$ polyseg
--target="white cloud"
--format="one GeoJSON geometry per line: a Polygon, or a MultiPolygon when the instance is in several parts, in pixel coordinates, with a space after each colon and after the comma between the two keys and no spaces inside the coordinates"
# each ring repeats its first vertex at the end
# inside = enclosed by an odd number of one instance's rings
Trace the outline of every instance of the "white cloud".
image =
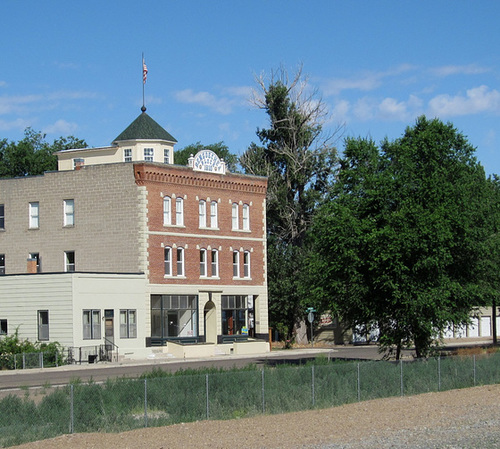
{"type": "Polygon", "coordinates": [[[405,102],[399,102],[393,98],[384,98],[379,105],[378,109],[381,116],[386,119],[401,119],[406,117],[407,111],[407,107],[405,102]]]}
{"type": "Polygon", "coordinates": [[[0,87],[6,87],[7,85],[8,84],[4,81],[0,81],[0,87]]]}
{"type": "Polygon", "coordinates": [[[481,74],[489,71],[489,69],[484,67],[477,66],[476,64],[472,64],[468,65],[450,65],[432,68],[431,67],[430,72],[439,77],[443,77],[460,74],[464,75],[468,75],[481,74]]]}
{"type": "Polygon", "coordinates": [[[500,92],[495,89],[489,89],[487,86],[483,85],[478,87],[467,90],[465,96],[461,95],[451,96],[447,94],[438,95],[429,101],[430,114],[440,116],[456,116],[474,114],[485,112],[500,112],[500,92]]]}
{"type": "Polygon", "coordinates": [[[175,98],[179,101],[183,103],[196,104],[207,107],[216,111],[222,114],[226,115],[232,112],[232,107],[234,102],[226,98],[218,98],[208,92],[196,92],[191,89],[186,89],[181,91],[177,91],[175,94],[175,98]]]}
{"type": "Polygon", "coordinates": [[[65,135],[72,134],[78,129],[78,125],[75,123],[71,123],[66,121],[61,118],[54,123],[45,127],[43,130],[44,133],[51,134],[58,134],[65,135]]]}
{"type": "Polygon", "coordinates": [[[0,120],[0,131],[20,130],[24,130],[26,128],[30,126],[32,126],[32,122],[29,120],[18,118],[18,119],[10,121],[2,120],[0,120]]]}

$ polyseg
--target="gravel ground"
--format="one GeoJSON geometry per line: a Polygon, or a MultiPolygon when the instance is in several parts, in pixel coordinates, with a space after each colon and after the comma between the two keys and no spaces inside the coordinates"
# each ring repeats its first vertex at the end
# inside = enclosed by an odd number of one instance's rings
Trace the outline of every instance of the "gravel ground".
{"type": "Polygon", "coordinates": [[[109,434],[99,433],[66,435],[52,439],[16,446],[23,449],[128,448],[132,449],[151,448],[159,449],[174,448],[293,448],[376,449],[397,448],[424,449],[500,448],[500,385],[487,386],[407,397],[400,397],[369,401],[323,410],[316,410],[278,415],[268,415],[228,421],[204,421],[174,425],[168,427],[140,429],[119,434],[109,434]]]}

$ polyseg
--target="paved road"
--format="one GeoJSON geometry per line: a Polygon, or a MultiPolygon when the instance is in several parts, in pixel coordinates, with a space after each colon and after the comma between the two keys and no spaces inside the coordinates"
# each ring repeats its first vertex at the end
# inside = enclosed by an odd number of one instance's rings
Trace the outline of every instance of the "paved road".
{"type": "Polygon", "coordinates": [[[105,363],[74,365],[52,368],[9,371],[0,371],[0,390],[13,389],[23,387],[32,387],[64,385],[78,378],[84,382],[91,380],[98,382],[104,381],[109,378],[121,377],[136,378],[146,372],[157,369],[173,372],[183,369],[196,369],[204,367],[230,368],[235,367],[243,367],[251,364],[271,366],[284,363],[301,364],[320,355],[332,358],[347,359],[381,359],[375,346],[347,346],[328,349],[298,349],[278,351],[259,355],[245,356],[231,355],[201,359],[181,361],[174,359],[160,359],[137,361],[127,361],[115,363],[105,363]]]}

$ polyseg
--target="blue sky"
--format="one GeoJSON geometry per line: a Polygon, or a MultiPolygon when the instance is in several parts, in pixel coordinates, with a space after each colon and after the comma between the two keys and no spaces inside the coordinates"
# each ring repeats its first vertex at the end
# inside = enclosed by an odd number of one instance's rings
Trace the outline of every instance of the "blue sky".
{"type": "Polygon", "coordinates": [[[266,114],[252,106],[249,100],[255,76],[283,66],[292,75],[301,64],[311,87],[317,89],[330,114],[325,126],[327,132],[345,124],[344,136],[370,136],[378,143],[385,137],[395,139],[422,114],[452,122],[477,149],[477,156],[489,174],[500,173],[500,26],[500,2],[449,0],[415,1],[297,0],[127,1],[23,1],[5,0],[0,3],[2,34],[0,41],[0,138],[19,140],[27,126],[46,133],[49,141],[60,136],[74,135],[87,141],[90,146],[106,146],[139,115],[142,102],[141,55],[144,51],[149,71],[146,87],[147,112],[178,140],[177,149],[199,141],[206,144],[224,141],[233,153],[241,154],[256,137],[256,128],[268,126],[266,114]]]}

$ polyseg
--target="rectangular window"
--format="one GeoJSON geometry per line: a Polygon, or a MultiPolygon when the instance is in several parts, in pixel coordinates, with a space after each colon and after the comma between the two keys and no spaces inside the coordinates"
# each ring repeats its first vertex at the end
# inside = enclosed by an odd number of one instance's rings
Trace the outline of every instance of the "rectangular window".
{"type": "Polygon", "coordinates": [[[177,248],[176,255],[177,253],[177,276],[184,276],[184,248],[177,248]]]}
{"type": "Polygon", "coordinates": [[[124,162],[131,162],[132,160],[132,150],[130,149],[124,149],[124,162]]]}
{"type": "Polygon", "coordinates": [[[218,277],[218,251],[214,249],[214,250],[211,251],[211,276],[214,277],[218,277]]]}
{"type": "Polygon", "coordinates": [[[154,149],[152,148],[144,148],[144,161],[153,162],[154,158],[154,149]]]}
{"type": "Polygon", "coordinates": [[[166,195],[163,199],[163,224],[166,226],[171,225],[171,198],[167,196],[166,195]]]}
{"type": "Polygon", "coordinates": [[[5,227],[5,221],[4,208],[4,204],[0,204],[0,229],[4,229],[5,227]]]}
{"type": "Polygon", "coordinates": [[[5,254],[0,254],[0,275],[5,275],[5,254]]]}
{"type": "Polygon", "coordinates": [[[245,278],[250,278],[250,253],[249,251],[245,251],[243,255],[243,259],[244,275],[245,278]]]}
{"type": "Polygon", "coordinates": [[[49,340],[49,312],[46,310],[39,310],[38,313],[38,340],[40,341],[44,341],[49,340]]]}
{"type": "Polygon", "coordinates": [[[137,329],[136,310],[120,310],[120,338],[137,338],[137,329]]]}
{"type": "Polygon", "coordinates": [[[165,164],[169,164],[170,162],[170,153],[169,149],[164,149],[164,162],[165,164]]]}
{"type": "Polygon", "coordinates": [[[183,202],[183,198],[178,197],[180,198],[176,198],[176,225],[179,226],[183,226],[184,224],[183,202]]]}
{"type": "Polygon", "coordinates": [[[217,203],[216,201],[212,201],[210,205],[210,227],[213,228],[217,228],[218,226],[218,214],[217,203]]]}
{"type": "Polygon", "coordinates": [[[249,206],[248,204],[244,204],[242,208],[242,226],[243,230],[247,231],[250,230],[249,215],[249,206]]]}
{"type": "Polygon", "coordinates": [[[0,319],[0,335],[7,335],[8,331],[7,324],[7,319],[0,319]]]}
{"type": "Polygon", "coordinates": [[[29,205],[29,228],[35,229],[39,228],[39,203],[37,202],[30,202],[29,205]]]}
{"type": "Polygon", "coordinates": [[[73,169],[76,170],[84,166],[84,159],[82,158],[74,158],[73,161],[73,169]]]}
{"type": "Polygon", "coordinates": [[[240,270],[239,255],[239,251],[233,251],[233,277],[237,278],[238,277],[240,276],[240,270]]]}
{"type": "Polygon", "coordinates": [[[206,203],[204,200],[200,200],[199,203],[199,227],[201,228],[205,228],[206,226],[206,203]]]}
{"type": "Polygon", "coordinates": [[[151,335],[154,340],[158,342],[163,342],[170,338],[192,338],[198,336],[197,324],[198,320],[198,296],[192,295],[151,295],[151,335]]]}
{"type": "Polygon", "coordinates": [[[36,260],[36,272],[39,273],[41,272],[41,266],[39,253],[30,253],[29,255],[29,259],[36,260]]]}
{"type": "Polygon", "coordinates": [[[164,258],[165,276],[172,276],[172,249],[169,247],[165,247],[164,250],[164,258]]]}
{"type": "Polygon", "coordinates": [[[247,296],[233,295],[221,295],[222,321],[222,335],[248,335],[248,311],[247,296]]]}
{"type": "Polygon", "coordinates": [[[65,257],[65,271],[68,272],[74,272],[75,270],[75,252],[73,251],[67,251],[64,253],[65,257]]]}
{"type": "Polygon", "coordinates": [[[233,230],[237,230],[238,228],[238,205],[237,203],[233,203],[232,206],[232,228],[233,230]]]}
{"type": "Polygon", "coordinates": [[[83,339],[101,339],[101,310],[83,310],[83,339]]]}
{"type": "Polygon", "coordinates": [[[207,250],[205,249],[201,249],[200,252],[200,277],[204,277],[207,276],[207,250]]]}
{"type": "Polygon", "coordinates": [[[75,211],[74,204],[74,199],[66,199],[68,200],[64,200],[64,226],[74,226],[74,215],[75,211]]]}

